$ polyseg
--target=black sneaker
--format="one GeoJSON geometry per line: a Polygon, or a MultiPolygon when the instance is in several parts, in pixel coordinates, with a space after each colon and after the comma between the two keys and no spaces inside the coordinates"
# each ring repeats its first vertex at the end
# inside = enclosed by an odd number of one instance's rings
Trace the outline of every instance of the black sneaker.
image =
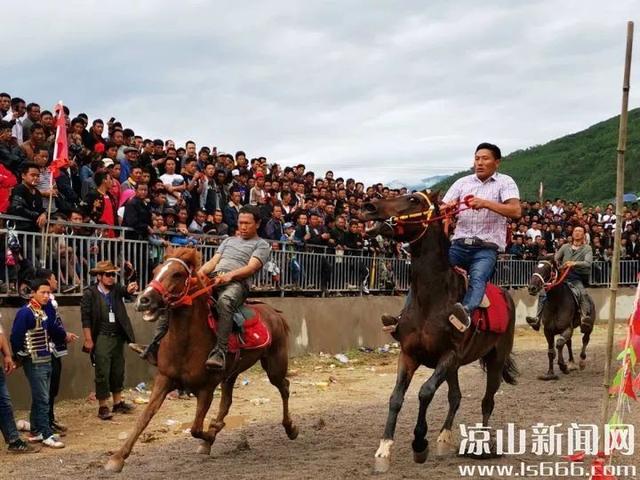
{"type": "Polygon", "coordinates": [[[98,417],[102,420],[108,420],[112,418],[113,416],[108,407],[109,406],[100,406],[98,412],[98,417]]]}
{"type": "Polygon", "coordinates": [[[224,369],[226,361],[225,357],[225,353],[219,349],[215,349],[209,356],[205,363],[206,368],[213,370],[219,370],[224,369]]]}
{"type": "Polygon", "coordinates": [[[526,316],[526,322],[531,326],[533,330],[538,331],[540,330],[540,322],[537,317],[526,316]]]}
{"type": "Polygon", "coordinates": [[[113,405],[112,412],[115,413],[128,414],[132,412],[135,408],[135,406],[127,403],[123,400],[118,403],[113,405]]]}
{"type": "Polygon", "coordinates": [[[21,439],[18,439],[8,445],[8,452],[11,453],[17,454],[32,453],[36,453],[40,451],[40,447],[32,445],[21,439]]]}

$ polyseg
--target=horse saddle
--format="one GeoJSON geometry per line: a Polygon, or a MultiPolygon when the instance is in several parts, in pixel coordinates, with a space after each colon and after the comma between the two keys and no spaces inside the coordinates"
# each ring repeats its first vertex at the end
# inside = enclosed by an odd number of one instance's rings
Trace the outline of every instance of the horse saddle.
{"type": "MultiPolygon", "coordinates": [[[[248,350],[261,348],[270,345],[272,340],[271,333],[263,319],[257,307],[251,304],[245,303],[233,314],[233,333],[229,336],[228,350],[235,353],[241,350],[248,350]]],[[[209,312],[208,323],[213,332],[217,332],[217,320],[214,308],[210,308],[209,312]]]]}
{"type": "MultiPolygon", "coordinates": [[[[507,329],[509,322],[509,312],[508,303],[503,290],[495,284],[489,282],[486,286],[485,293],[482,301],[479,307],[472,313],[471,318],[472,322],[478,330],[496,333],[504,333],[507,329]]],[[[458,330],[463,331],[466,329],[455,316],[452,315],[451,322],[458,330]]],[[[465,270],[455,267],[456,272],[464,278],[467,289],[468,287],[468,276],[465,270]]]]}

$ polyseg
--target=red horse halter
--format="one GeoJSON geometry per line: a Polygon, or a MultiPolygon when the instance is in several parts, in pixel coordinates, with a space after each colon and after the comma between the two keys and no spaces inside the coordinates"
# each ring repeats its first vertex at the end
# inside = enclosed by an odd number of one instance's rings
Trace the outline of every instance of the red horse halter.
{"type": "Polygon", "coordinates": [[[149,287],[156,291],[162,298],[168,308],[191,305],[193,300],[198,297],[209,291],[213,288],[213,284],[208,285],[200,289],[190,292],[191,287],[196,283],[192,281],[192,268],[185,262],[178,258],[169,258],[164,264],[157,276],[149,283],[149,287]],[[160,281],[160,276],[162,275],[164,267],[172,262],[177,262],[186,270],[187,274],[182,290],[178,293],[172,293],[168,291],[160,281]]]}
{"type": "Polygon", "coordinates": [[[474,196],[470,195],[466,196],[463,200],[455,203],[453,208],[448,209],[446,213],[434,217],[435,206],[425,192],[414,192],[419,195],[426,201],[428,208],[417,212],[390,217],[385,223],[392,228],[394,235],[400,235],[404,234],[404,225],[420,223],[423,227],[422,231],[415,239],[409,240],[410,244],[414,243],[422,238],[425,234],[430,224],[443,219],[449,219],[455,215],[463,211],[471,208],[470,203],[474,196]]]}
{"type": "Polygon", "coordinates": [[[546,264],[550,266],[551,272],[551,276],[548,282],[544,279],[540,273],[534,272],[531,276],[539,278],[546,292],[554,288],[563,283],[570,271],[572,267],[565,267],[560,274],[558,270],[553,263],[547,260],[541,260],[537,263],[542,264],[546,264]]]}

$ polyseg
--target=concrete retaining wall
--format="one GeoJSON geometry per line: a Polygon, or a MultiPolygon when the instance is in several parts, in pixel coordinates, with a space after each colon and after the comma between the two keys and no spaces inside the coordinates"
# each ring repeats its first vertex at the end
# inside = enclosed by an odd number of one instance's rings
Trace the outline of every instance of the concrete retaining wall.
{"type": "MultiPolygon", "coordinates": [[[[291,329],[290,351],[293,356],[308,353],[326,352],[335,353],[363,346],[378,346],[390,341],[390,337],[381,331],[380,316],[385,313],[395,313],[401,310],[404,297],[395,297],[372,296],[366,297],[317,298],[266,298],[266,302],[283,311],[291,329]]],[[[81,344],[71,345],[69,355],[63,358],[63,368],[60,398],[76,398],[83,397],[93,390],[93,372],[88,355],[81,352],[81,344]]],[[[148,380],[153,374],[153,369],[127,350],[126,386],[133,386],[142,381],[148,380]]],[[[9,379],[9,388],[15,408],[29,408],[29,389],[22,371],[18,370],[9,379]]],[[[525,316],[535,313],[536,299],[528,295],[525,288],[511,291],[517,310],[517,322],[523,325],[525,316]]],[[[138,342],[146,343],[152,336],[154,326],[142,320],[140,315],[128,304],[129,314],[132,320],[138,342]]],[[[630,288],[619,289],[616,316],[618,320],[626,320],[631,313],[635,291],[630,288]]],[[[79,307],[61,307],[61,314],[67,329],[81,335],[81,328],[79,307]]],[[[591,289],[599,319],[607,319],[609,289],[591,289]]],[[[15,315],[15,309],[0,308],[1,322],[8,335],[15,315]]]]}

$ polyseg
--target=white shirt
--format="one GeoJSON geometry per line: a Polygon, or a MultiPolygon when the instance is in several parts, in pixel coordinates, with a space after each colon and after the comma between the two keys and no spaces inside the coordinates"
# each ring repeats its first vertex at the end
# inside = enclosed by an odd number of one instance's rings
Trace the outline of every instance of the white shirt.
{"type": "MultiPolygon", "coordinates": [[[[23,138],[23,122],[26,118],[26,113],[24,116],[16,119],[13,127],[12,128],[12,136],[16,138],[18,145],[22,145],[24,141],[23,138]]],[[[9,121],[13,121],[13,113],[10,109],[7,115],[2,120],[9,121]]]]}
{"type": "Polygon", "coordinates": [[[529,228],[526,233],[526,235],[527,237],[532,239],[535,240],[537,236],[538,236],[542,237],[542,233],[539,229],[529,228]]]}
{"type": "MultiPolygon", "coordinates": [[[[178,174],[169,174],[165,173],[158,178],[164,183],[162,184],[173,186],[179,186],[185,183],[183,175],[178,174]]],[[[170,207],[176,206],[177,200],[173,193],[167,194],[167,202],[170,207]]]]}

